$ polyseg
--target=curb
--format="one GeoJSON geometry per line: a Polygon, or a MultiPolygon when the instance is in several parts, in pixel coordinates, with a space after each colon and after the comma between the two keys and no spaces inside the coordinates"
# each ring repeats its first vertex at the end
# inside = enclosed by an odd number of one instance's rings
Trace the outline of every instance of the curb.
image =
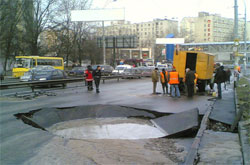
{"type": "Polygon", "coordinates": [[[196,164],[196,162],[199,158],[198,157],[198,150],[200,145],[201,139],[207,127],[207,124],[209,120],[209,116],[213,108],[215,101],[211,102],[207,109],[205,114],[202,119],[200,126],[200,128],[197,133],[195,138],[187,155],[185,161],[182,165],[189,165],[196,164]]]}
{"type": "Polygon", "coordinates": [[[240,121],[239,124],[238,129],[240,141],[242,150],[243,162],[244,165],[250,165],[250,146],[248,142],[247,130],[244,126],[245,122],[244,121],[240,121]]]}
{"type": "MultiPolygon", "coordinates": [[[[240,140],[242,154],[243,160],[243,164],[246,165],[250,165],[250,144],[248,142],[247,130],[244,126],[245,121],[240,121],[238,125],[239,140],[240,140]]],[[[237,91],[235,88],[234,92],[235,91],[234,93],[236,114],[239,112],[238,106],[237,91]]]]}

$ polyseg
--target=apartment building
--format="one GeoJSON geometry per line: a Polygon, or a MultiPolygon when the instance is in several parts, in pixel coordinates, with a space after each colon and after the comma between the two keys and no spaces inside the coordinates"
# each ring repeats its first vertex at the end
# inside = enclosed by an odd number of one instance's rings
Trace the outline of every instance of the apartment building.
{"type": "MultiPolygon", "coordinates": [[[[195,43],[204,42],[222,42],[233,41],[234,39],[234,19],[230,18],[221,17],[220,15],[216,14],[210,14],[206,12],[199,12],[198,17],[185,17],[181,22],[180,27],[181,31],[181,35],[186,39],[186,42],[197,42],[195,43]]],[[[240,18],[239,23],[238,33],[240,41],[241,40],[243,40],[244,32],[244,20],[240,18]]]]}
{"type": "MultiPolygon", "coordinates": [[[[130,58],[138,58],[142,59],[143,58],[145,59],[152,58],[154,55],[155,42],[156,38],[165,38],[167,34],[172,33],[176,35],[178,34],[178,21],[174,20],[164,19],[155,19],[155,20],[147,22],[137,23],[133,23],[122,21],[111,22],[111,25],[105,27],[105,36],[120,36],[133,35],[137,36],[138,42],[138,48],[134,49],[119,49],[119,52],[124,52],[120,54],[125,54],[127,50],[128,55],[126,55],[130,58]]],[[[97,37],[103,36],[102,35],[102,28],[98,28],[97,31],[97,37]]]]}

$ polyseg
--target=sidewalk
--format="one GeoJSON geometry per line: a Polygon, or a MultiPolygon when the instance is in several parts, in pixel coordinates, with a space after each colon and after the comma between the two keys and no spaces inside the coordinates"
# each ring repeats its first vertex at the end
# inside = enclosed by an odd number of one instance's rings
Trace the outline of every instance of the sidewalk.
{"type": "MultiPolygon", "coordinates": [[[[238,133],[232,133],[227,130],[227,132],[224,132],[219,129],[221,131],[215,130],[206,130],[201,140],[200,147],[198,152],[199,154],[200,160],[198,164],[243,164],[241,145],[238,133]]],[[[235,102],[233,86],[232,84],[227,86],[227,90],[224,90],[222,94],[222,99],[218,99],[216,100],[211,113],[209,119],[217,122],[224,123],[221,125],[226,125],[230,128],[231,124],[233,124],[236,115],[235,102]]]]}
{"type": "Polygon", "coordinates": [[[217,99],[214,104],[213,109],[209,117],[209,119],[210,119],[221,122],[222,123],[229,124],[227,125],[232,125],[234,121],[236,115],[235,104],[234,91],[232,85],[231,83],[231,85],[227,85],[227,90],[224,90],[222,94],[222,99],[217,99]]]}

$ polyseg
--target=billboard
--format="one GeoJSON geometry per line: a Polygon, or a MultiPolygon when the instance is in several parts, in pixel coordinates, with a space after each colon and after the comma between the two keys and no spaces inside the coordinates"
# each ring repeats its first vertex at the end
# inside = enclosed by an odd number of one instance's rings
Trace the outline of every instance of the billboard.
{"type": "Polygon", "coordinates": [[[112,21],[125,20],[125,10],[124,8],[122,9],[104,9],[86,10],[72,10],[71,13],[71,21],[83,21],[87,22],[102,21],[112,21]]]}
{"type": "MultiPolygon", "coordinates": [[[[137,48],[138,46],[138,40],[136,36],[105,36],[106,48],[137,48]]],[[[97,39],[97,43],[98,47],[102,47],[102,37],[98,37],[97,39]]]]}

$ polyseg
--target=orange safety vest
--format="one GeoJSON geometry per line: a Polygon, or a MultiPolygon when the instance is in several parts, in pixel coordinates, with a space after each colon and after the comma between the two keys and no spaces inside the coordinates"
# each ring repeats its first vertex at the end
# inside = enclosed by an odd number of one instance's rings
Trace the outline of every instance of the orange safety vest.
{"type": "Polygon", "coordinates": [[[199,74],[195,73],[195,78],[194,83],[197,84],[198,75],[199,74]]]}
{"type": "Polygon", "coordinates": [[[173,84],[179,84],[179,76],[178,72],[170,72],[169,75],[170,75],[169,79],[169,83],[170,85],[173,84]]]}
{"type": "MultiPolygon", "coordinates": [[[[161,79],[160,77],[161,83],[165,83],[165,80],[163,72],[160,72],[161,79]]],[[[168,72],[165,72],[166,79],[168,79],[168,72]]]]}
{"type": "Polygon", "coordinates": [[[238,65],[237,69],[240,74],[241,71],[241,67],[239,66],[238,65]]]}

